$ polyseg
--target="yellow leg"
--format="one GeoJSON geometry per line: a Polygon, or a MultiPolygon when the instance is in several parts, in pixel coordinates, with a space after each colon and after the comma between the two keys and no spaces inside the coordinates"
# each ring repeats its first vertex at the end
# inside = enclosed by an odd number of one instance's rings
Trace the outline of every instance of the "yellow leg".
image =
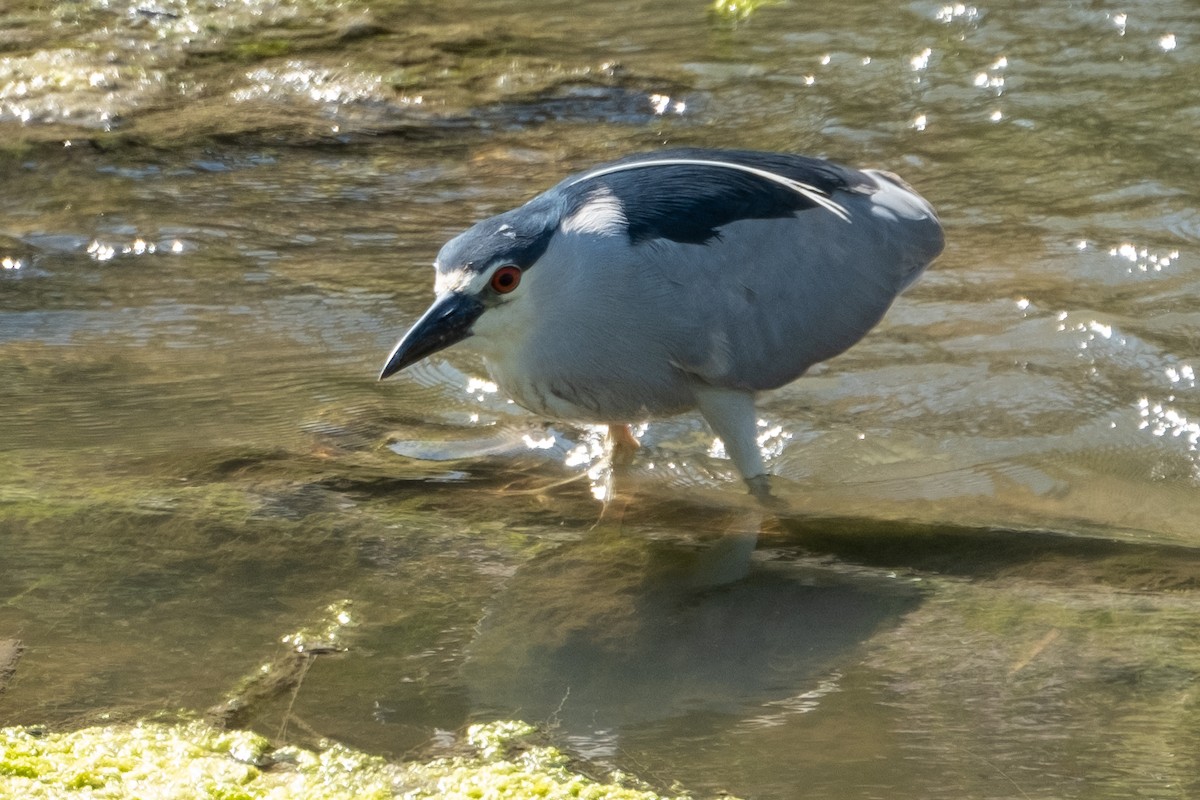
{"type": "Polygon", "coordinates": [[[612,461],[614,465],[628,466],[632,461],[634,455],[639,448],[640,444],[628,425],[608,425],[608,439],[612,455],[612,461]]]}

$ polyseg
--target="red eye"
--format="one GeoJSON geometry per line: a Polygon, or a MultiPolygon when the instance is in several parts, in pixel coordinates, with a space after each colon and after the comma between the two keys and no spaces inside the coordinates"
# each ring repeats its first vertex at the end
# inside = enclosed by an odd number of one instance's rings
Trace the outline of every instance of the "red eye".
{"type": "Polygon", "coordinates": [[[508,293],[516,289],[520,282],[522,273],[521,269],[514,265],[508,265],[498,268],[493,274],[490,281],[491,288],[496,292],[502,294],[508,293]]]}

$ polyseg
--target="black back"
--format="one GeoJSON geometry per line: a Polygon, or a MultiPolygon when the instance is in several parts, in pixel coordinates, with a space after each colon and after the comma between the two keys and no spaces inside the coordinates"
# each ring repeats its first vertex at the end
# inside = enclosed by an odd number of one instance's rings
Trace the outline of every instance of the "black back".
{"type": "MultiPolygon", "coordinates": [[[[686,243],[705,243],[717,237],[719,227],[739,219],[783,218],[802,210],[817,207],[811,199],[788,187],[739,170],[703,165],[668,165],[615,172],[580,181],[587,172],[569,178],[550,191],[566,194],[566,215],[584,205],[599,186],[614,196],[625,210],[632,244],[659,238],[686,243]]],[[[871,185],[862,173],[826,160],[795,155],[739,150],[683,148],[633,155],[593,169],[592,173],[612,166],[665,159],[694,159],[730,162],[768,171],[809,186],[825,195],[871,185]]]]}

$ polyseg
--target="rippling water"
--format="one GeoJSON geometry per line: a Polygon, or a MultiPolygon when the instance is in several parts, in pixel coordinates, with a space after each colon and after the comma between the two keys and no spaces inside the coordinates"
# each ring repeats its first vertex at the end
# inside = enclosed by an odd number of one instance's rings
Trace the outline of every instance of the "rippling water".
{"type": "MultiPolygon", "coordinates": [[[[497,3],[320,6],[304,13],[247,2],[245,18],[216,4],[73,4],[70,13],[15,8],[0,48],[0,467],[0,638],[21,638],[29,650],[0,701],[0,723],[58,723],[210,705],[332,601],[351,600],[356,622],[350,652],[314,666],[292,709],[311,734],[398,756],[473,718],[527,716],[583,756],[660,783],[751,797],[1185,797],[1198,791],[1195,621],[1200,573],[1200,215],[1198,211],[1200,22],[1191,3],[962,5],[768,4],[736,24],[696,4],[497,3]],[[597,434],[530,418],[480,381],[478,361],[453,351],[383,385],[373,380],[385,354],[430,299],[432,258],[443,241],[477,218],[517,205],[577,168],[663,144],[792,150],[898,171],[938,207],[947,231],[947,252],[862,344],[761,402],[763,439],[789,512],[773,521],[745,509],[741,491],[695,414],[648,425],[637,461],[601,520],[597,434]]],[[[266,708],[253,722],[275,734],[283,708],[266,708]]]]}

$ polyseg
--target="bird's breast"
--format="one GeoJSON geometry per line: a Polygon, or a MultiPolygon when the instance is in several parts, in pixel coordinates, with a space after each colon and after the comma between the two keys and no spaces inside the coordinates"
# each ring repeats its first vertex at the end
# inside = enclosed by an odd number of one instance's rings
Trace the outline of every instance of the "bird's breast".
{"type": "Polygon", "coordinates": [[[578,357],[538,359],[536,348],[519,359],[483,358],[490,374],[502,393],[524,408],[540,415],[569,421],[612,424],[636,422],[656,417],[669,416],[696,407],[689,381],[680,373],[643,369],[634,363],[615,365],[578,357]]]}

